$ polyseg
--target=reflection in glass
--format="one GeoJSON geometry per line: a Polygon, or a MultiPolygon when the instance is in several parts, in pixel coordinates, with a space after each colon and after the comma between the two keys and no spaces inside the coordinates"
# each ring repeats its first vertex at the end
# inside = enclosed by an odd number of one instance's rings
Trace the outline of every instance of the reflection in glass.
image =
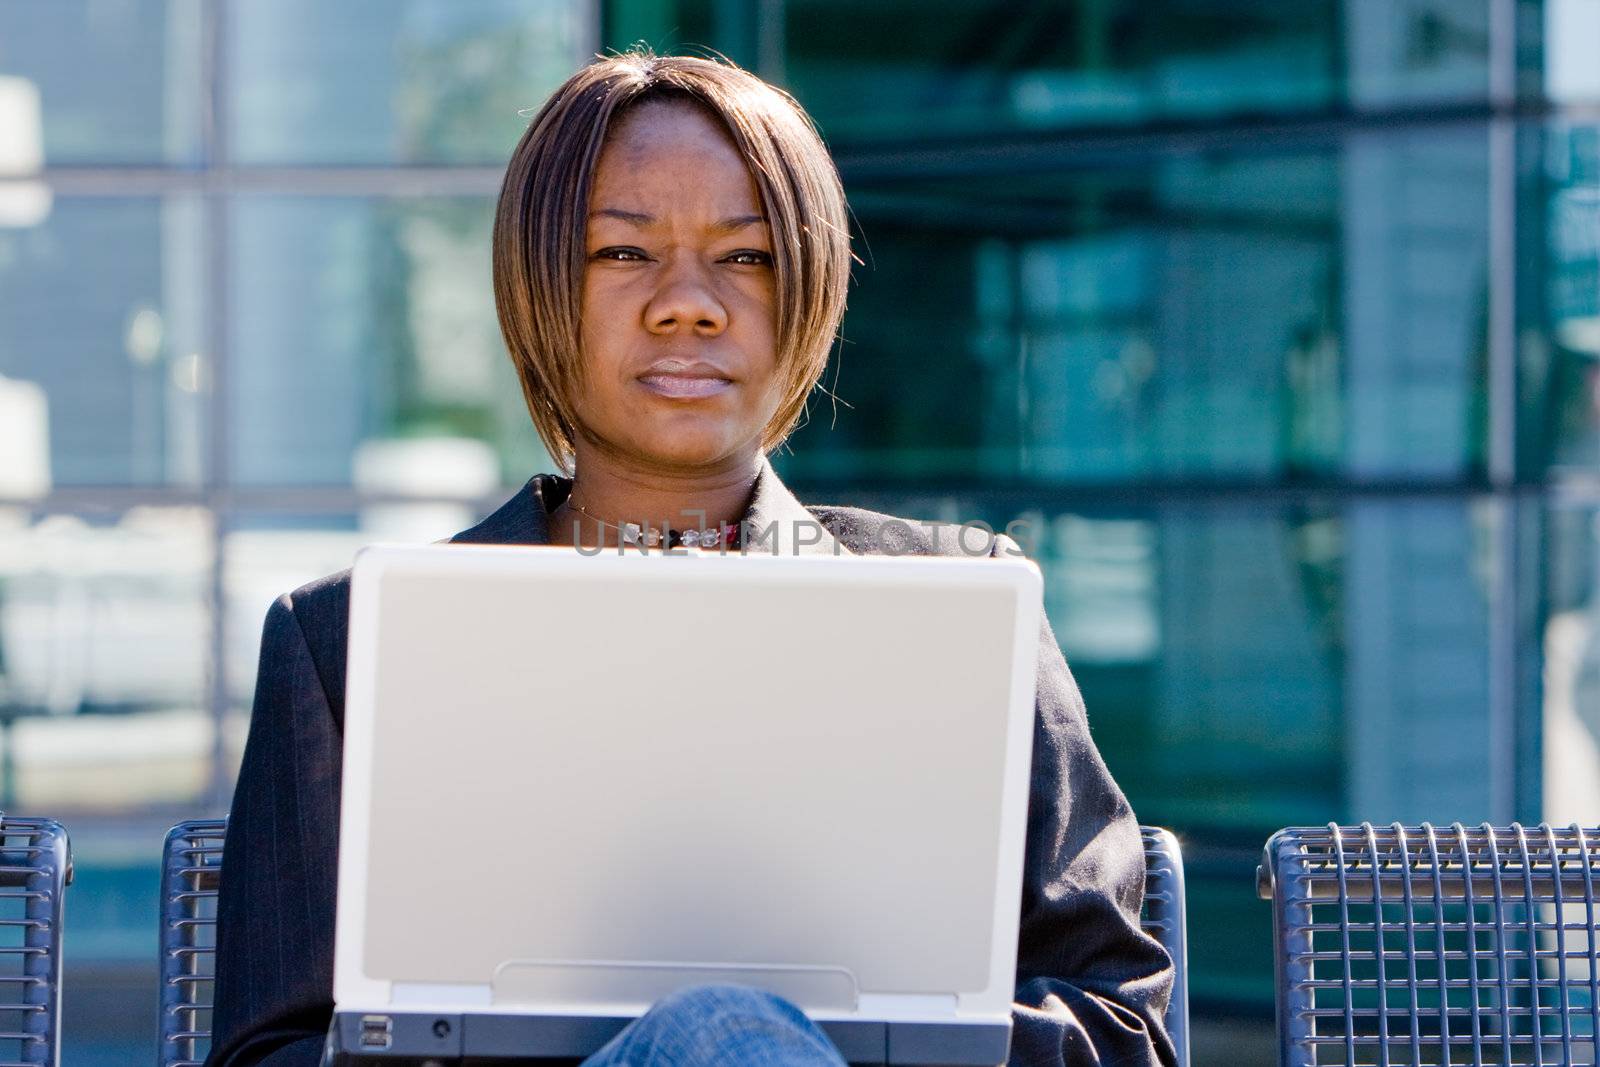
{"type": "Polygon", "coordinates": [[[1566,104],[1592,105],[1600,101],[1600,65],[1595,62],[1595,42],[1600,40],[1600,6],[1588,0],[1541,0],[1543,23],[1541,39],[1544,50],[1543,91],[1550,101],[1566,104]]]}
{"type": "Polygon", "coordinates": [[[502,484],[518,484],[548,466],[499,335],[490,276],[489,235],[493,206],[488,198],[410,199],[247,197],[236,203],[229,433],[234,477],[249,485],[333,484],[401,494],[475,498],[502,484]]]}
{"type": "MultiPolygon", "coordinates": [[[[1484,101],[1488,91],[1488,0],[1351,0],[1330,4],[1188,4],[1152,9],[1133,0],[1066,6],[1033,3],[1003,10],[963,4],[851,3],[840,0],[792,0],[785,4],[783,75],[835,144],[888,142],[951,135],[1268,114],[1484,101]]],[[[611,36],[614,44],[636,31],[619,23],[611,36]]],[[[707,5],[687,3],[685,14],[707,5]]]]}
{"type": "Polygon", "coordinates": [[[230,4],[229,43],[234,62],[230,117],[235,159],[245,164],[503,163],[544,97],[578,67],[590,34],[586,5],[563,0],[457,0],[447,4],[410,0],[350,0],[332,5],[311,0],[281,0],[268,4],[230,4]]]}
{"type": "Polygon", "coordinates": [[[60,514],[31,524],[23,514],[0,513],[0,808],[61,812],[114,813],[197,799],[210,784],[213,717],[207,712],[210,639],[211,515],[200,508],[140,508],[103,525],[60,514]]]}
{"type": "Polygon", "coordinates": [[[1477,823],[1495,817],[1490,753],[1507,742],[1493,732],[1490,708],[1490,591],[1496,580],[1497,534],[1490,502],[1464,499],[1358,501],[1344,513],[1345,735],[1350,819],[1477,823]]]}
{"type": "Polygon", "coordinates": [[[1551,468],[1568,471],[1593,470],[1600,462],[1600,126],[1549,124],[1537,134],[1541,152],[1544,231],[1531,237],[1543,269],[1542,292],[1529,286],[1535,305],[1527,316],[1535,328],[1523,338],[1524,448],[1530,450],[1530,474],[1540,478],[1551,468]]]}
{"type": "Polygon", "coordinates": [[[1043,532],[1038,559],[1046,574],[1046,606],[1065,656],[1082,688],[1099,747],[1143,818],[1176,824],[1255,829],[1295,822],[1309,812],[1335,810],[1344,802],[1338,715],[1344,644],[1339,629],[1341,559],[1337,514],[1166,506],[1135,515],[1031,515],[1043,532]]]}
{"type": "Polygon", "coordinates": [[[9,458],[0,477],[0,496],[35,496],[55,485],[197,485],[201,477],[203,414],[207,360],[202,347],[201,212],[197,199],[175,196],[157,199],[60,197],[38,226],[0,229],[0,454],[9,458]]]}
{"type": "MultiPolygon", "coordinates": [[[[193,165],[200,156],[201,110],[202,0],[9,0],[0,6],[0,78],[15,77],[30,86],[40,103],[43,161],[48,165],[148,164],[193,165]]],[[[5,135],[12,132],[0,119],[0,158],[12,152],[5,135]]]]}
{"type": "Polygon", "coordinates": [[[1541,647],[1533,651],[1543,662],[1542,741],[1542,818],[1556,824],[1592,821],[1600,805],[1600,580],[1600,511],[1591,505],[1548,508],[1548,564],[1544,582],[1542,631],[1536,635],[1541,647]]]}
{"type": "Polygon", "coordinates": [[[1076,167],[1069,158],[1050,170],[1013,169],[998,161],[973,177],[902,176],[859,181],[850,193],[872,259],[853,294],[837,376],[825,381],[843,403],[814,402],[811,428],[795,439],[796,468],[808,476],[1018,478],[1059,482],[1462,478],[1481,469],[1484,429],[1487,149],[1481,127],[1353,132],[1315,149],[1199,158],[1158,156],[1145,167],[1076,167]]]}
{"type": "Polygon", "coordinates": [[[1350,476],[1370,478],[1467,479],[1483,471],[1486,434],[1487,329],[1489,290],[1489,154],[1486,128],[1478,125],[1409,132],[1365,131],[1349,135],[1341,156],[1340,239],[1346,433],[1345,469],[1350,476]]]}

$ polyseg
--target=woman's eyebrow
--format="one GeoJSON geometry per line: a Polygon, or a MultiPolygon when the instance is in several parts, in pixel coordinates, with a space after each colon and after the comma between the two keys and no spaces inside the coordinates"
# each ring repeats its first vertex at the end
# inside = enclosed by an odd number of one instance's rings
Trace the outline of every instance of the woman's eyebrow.
{"type": "MultiPolygon", "coordinates": [[[[590,213],[590,219],[602,217],[615,218],[642,228],[655,224],[660,221],[656,216],[646,213],[629,211],[617,208],[601,208],[590,213]]],[[[715,233],[724,234],[732,233],[752,225],[765,223],[768,219],[763,215],[746,215],[732,216],[711,225],[710,230],[715,233]]]]}
{"type": "Polygon", "coordinates": [[[721,234],[730,234],[753,225],[764,224],[767,220],[765,215],[739,215],[730,217],[713,224],[710,228],[713,232],[721,234]]]}

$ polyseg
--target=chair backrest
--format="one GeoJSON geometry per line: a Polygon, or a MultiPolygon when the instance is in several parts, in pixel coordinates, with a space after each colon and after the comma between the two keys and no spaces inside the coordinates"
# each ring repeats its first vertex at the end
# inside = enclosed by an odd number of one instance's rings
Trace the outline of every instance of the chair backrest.
{"type": "Polygon", "coordinates": [[[64,892],[72,877],[70,849],[65,829],[53,820],[9,817],[0,813],[0,1065],[57,1065],[59,1056],[62,911],[64,892]]]}
{"type": "Polygon", "coordinates": [[[1287,1067],[1318,1064],[1530,1064],[1594,1064],[1600,1023],[1600,922],[1596,913],[1600,829],[1506,826],[1363,825],[1281,829],[1267,843],[1257,891],[1273,905],[1280,1062],[1287,1067]]]}
{"type": "MultiPolygon", "coordinates": [[[[198,1067],[209,1049],[215,953],[216,894],[227,820],[198,820],[177,824],[166,836],[162,872],[160,1067],[198,1067]]],[[[1188,1006],[1183,858],[1176,839],[1168,830],[1145,826],[1142,831],[1148,873],[1141,927],[1165,947],[1174,960],[1177,974],[1165,1022],[1180,1054],[1180,1067],[1188,1066],[1188,1006]]]]}
{"type": "Polygon", "coordinates": [[[216,896],[227,820],[197,820],[179,824],[167,833],[163,855],[161,886],[159,1061],[162,1067],[198,1067],[209,1051],[215,956],[216,896]]]}
{"type": "Polygon", "coordinates": [[[1169,830],[1145,825],[1141,830],[1146,862],[1146,886],[1141,921],[1143,930],[1161,943],[1171,957],[1175,968],[1175,979],[1170,1002],[1165,1017],[1166,1028],[1177,1050],[1179,1067],[1189,1067],[1186,907],[1183,858],[1177,839],[1169,830]]]}

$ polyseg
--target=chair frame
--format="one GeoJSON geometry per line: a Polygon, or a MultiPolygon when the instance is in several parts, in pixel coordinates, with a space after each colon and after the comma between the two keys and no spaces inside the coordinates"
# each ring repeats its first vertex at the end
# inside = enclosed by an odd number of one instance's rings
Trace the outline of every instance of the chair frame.
{"type": "Polygon", "coordinates": [[[1258,876],[1258,895],[1273,905],[1277,1021],[1280,1061],[1285,1067],[1309,1067],[1341,1055],[1345,1064],[1494,1063],[1498,1064],[1595,1063],[1600,1047],[1600,894],[1600,828],[1398,824],[1329,825],[1285,828],[1268,839],[1258,876]],[[1581,961],[1582,975],[1570,973],[1569,960],[1581,961]]]}
{"type": "MultiPolygon", "coordinates": [[[[205,1058],[201,1045],[211,1037],[210,1003],[214,985],[215,901],[227,820],[192,820],[174,826],[165,838],[161,890],[160,1067],[199,1067],[205,1058]]],[[[1178,841],[1170,831],[1157,827],[1141,827],[1147,869],[1142,928],[1162,944],[1174,962],[1176,978],[1165,1022],[1179,1055],[1179,1067],[1189,1067],[1185,890],[1183,862],[1178,841]]]]}
{"type": "Polygon", "coordinates": [[[1142,826],[1141,830],[1146,862],[1146,886],[1141,919],[1141,927],[1166,949],[1174,964],[1175,978],[1170,1001],[1165,1016],[1165,1026],[1177,1051],[1179,1067],[1188,1067],[1190,1061],[1185,876],[1183,858],[1178,840],[1170,830],[1153,826],[1142,826]]]}
{"type": "Polygon", "coordinates": [[[63,912],[65,892],[73,877],[70,844],[65,828],[53,819],[9,817],[0,812],[0,902],[7,905],[0,913],[0,926],[21,930],[21,945],[12,945],[10,935],[0,947],[0,957],[21,958],[20,973],[0,972],[0,1059],[4,1058],[13,1042],[20,1050],[17,1064],[55,1067],[59,1063],[60,1047],[63,912]]]}
{"type": "Polygon", "coordinates": [[[205,1058],[202,1043],[209,1044],[215,955],[215,904],[227,821],[223,820],[189,820],[170,829],[164,842],[161,882],[159,1061],[164,1067],[199,1067],[205,1058]]]}

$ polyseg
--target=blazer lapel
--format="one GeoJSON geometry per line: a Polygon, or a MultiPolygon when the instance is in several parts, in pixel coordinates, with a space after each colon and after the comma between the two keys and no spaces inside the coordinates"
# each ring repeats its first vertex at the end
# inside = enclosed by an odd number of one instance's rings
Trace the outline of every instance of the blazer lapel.
{"type": "Polygon", "coordinates": [[[781,480],[767,457],[763,456],[752,499],[745,518],[745,554],[804,555],[853,555],[851,551],[832,535],[815,516],[804,507],[781,480]]]}
{"type": "MultiPolygon", "coordinates": [[[[797,499],[779,477],[767,457],[763,457],[745,518],[746,554],[799,555],[847,555],[854,554],[828,531],[797,499]]],[[[559,503],[570,489],[570,478],[547,473],[534,476],[508,501],[481,522],[449,539],[453,543],[498,544],[549,544],[547,502],[559,503]]]]}

